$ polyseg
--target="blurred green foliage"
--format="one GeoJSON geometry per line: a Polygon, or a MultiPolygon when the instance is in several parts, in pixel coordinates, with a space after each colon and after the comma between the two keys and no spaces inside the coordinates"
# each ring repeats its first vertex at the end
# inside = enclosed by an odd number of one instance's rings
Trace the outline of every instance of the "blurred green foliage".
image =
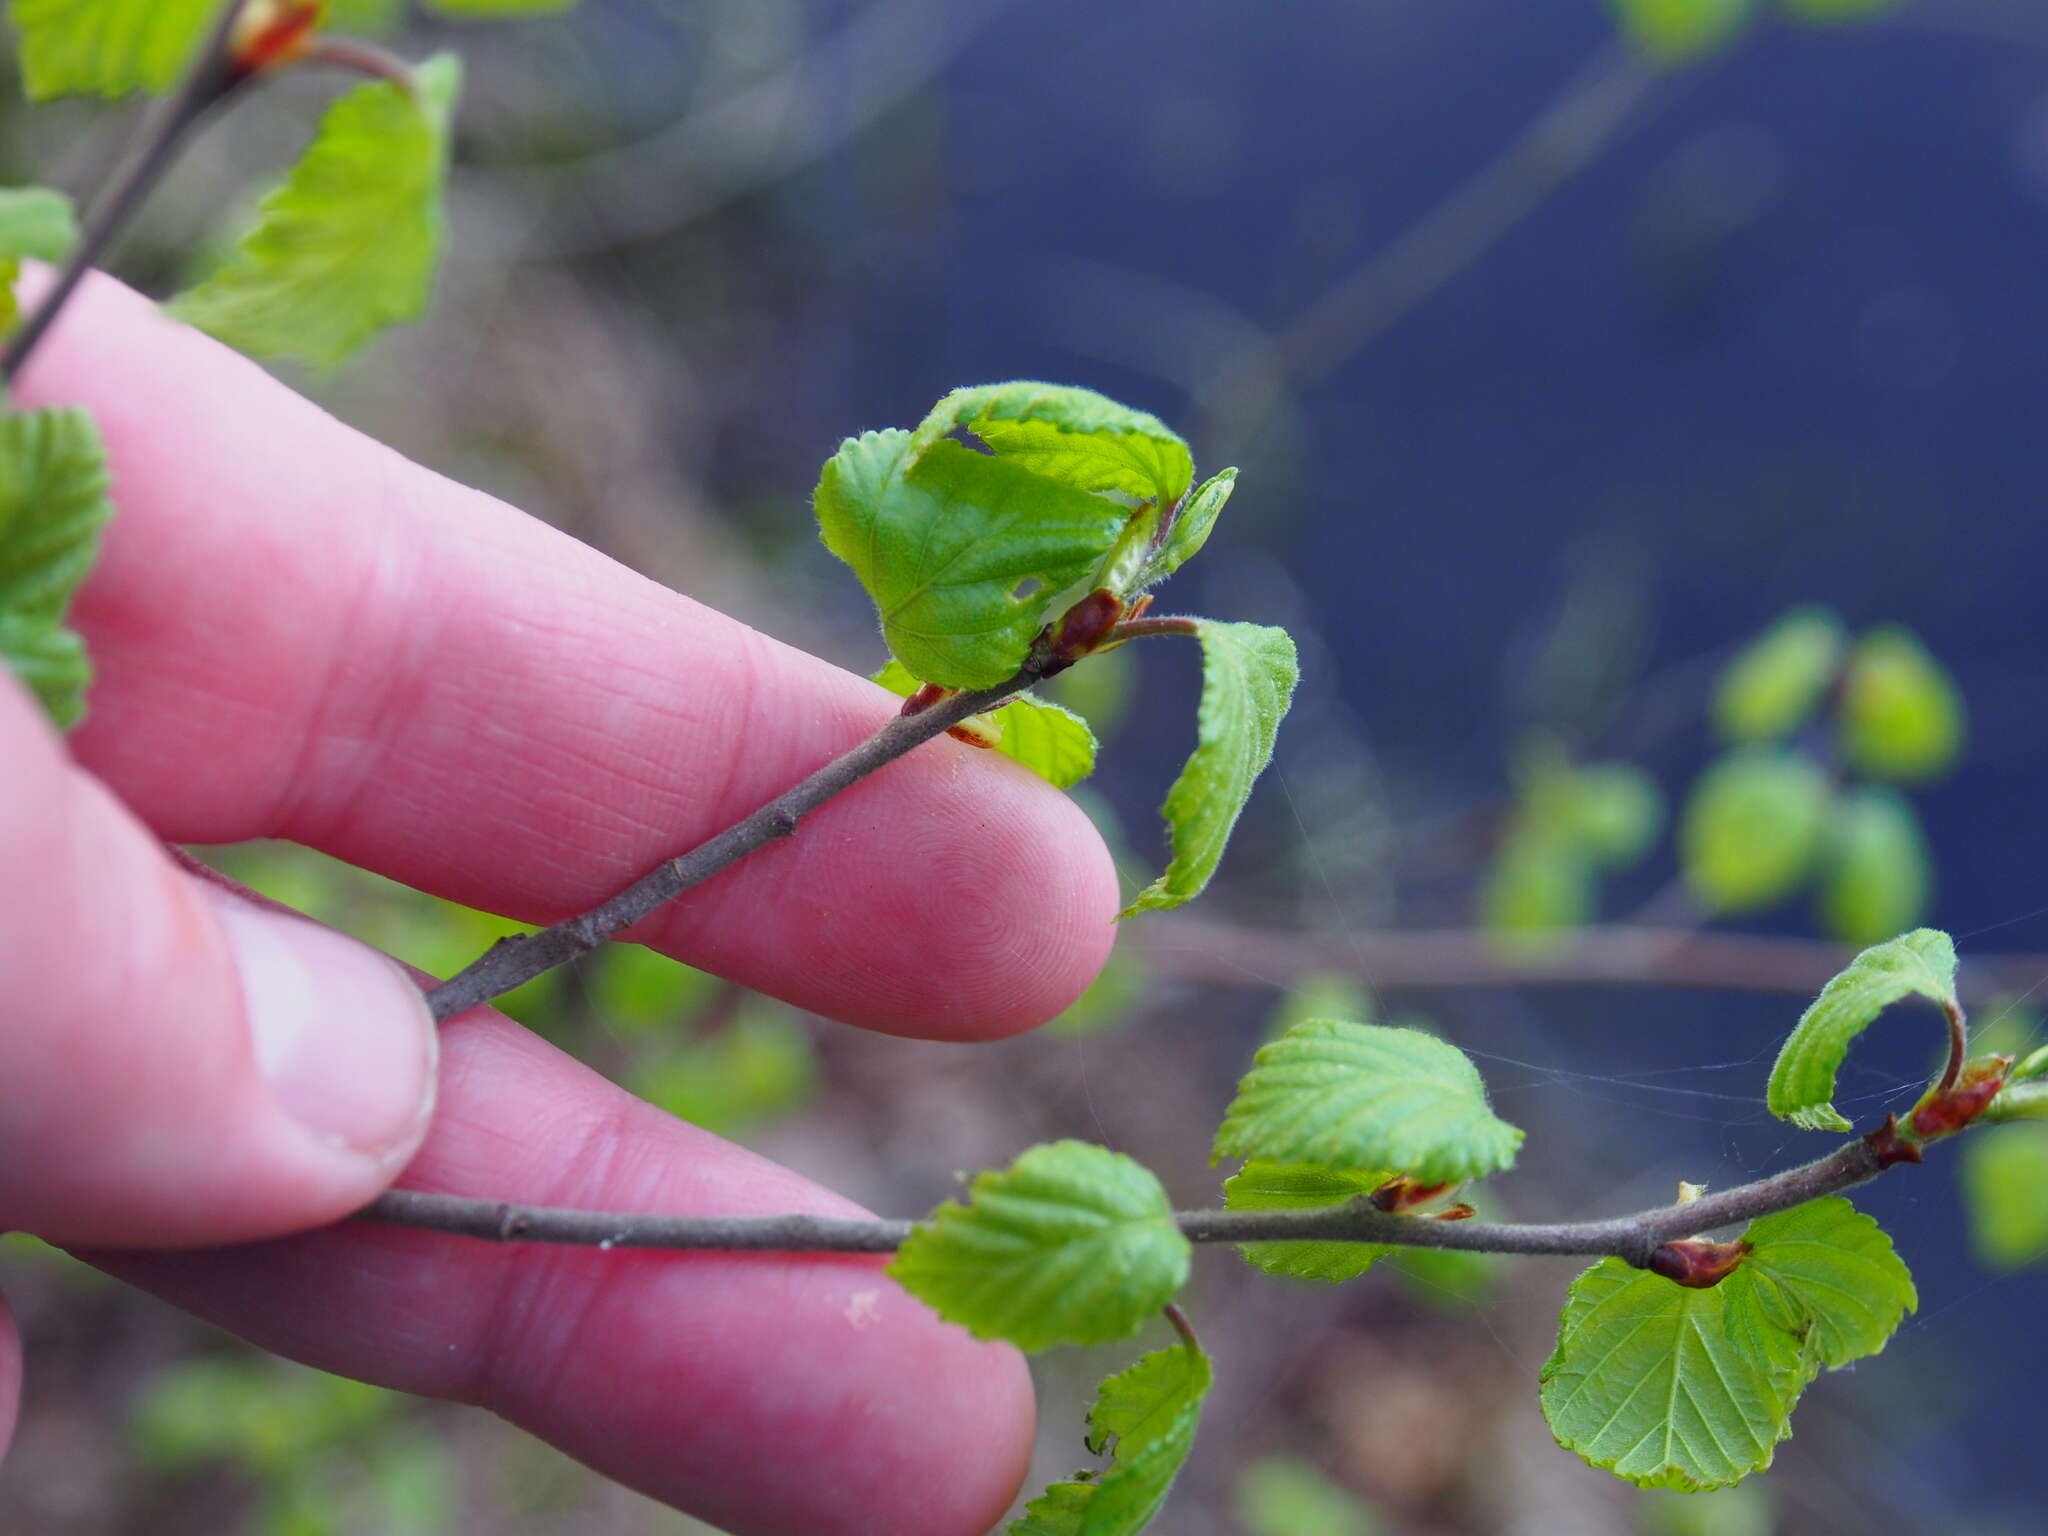
{"type": "Polygon", "coordinates": [[[1377,1536],[1385,1527],[1371,1506],[1345,1489],[1307,1459],[1295,1456],[1273,1455],[1248,1462],[1239,1473],[1233,1499],[1234,1514],[1247,1536],[1377,1536]]]}

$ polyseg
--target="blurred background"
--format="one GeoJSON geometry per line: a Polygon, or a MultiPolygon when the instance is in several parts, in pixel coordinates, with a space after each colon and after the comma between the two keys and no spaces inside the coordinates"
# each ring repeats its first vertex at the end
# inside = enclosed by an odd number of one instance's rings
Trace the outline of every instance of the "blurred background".
{"type": "MultiPolygon", "coordinates": [[[[791,642],[866,672],[884,659],[862,592],[819,546],[807,502],[819,465],[850,432],[913,422],[950,386],[1032,375],[1092,386],[1184,428],[1203,467],[1243,466],[1229,515],[1164,606],[1288,626],[1302,643],[1303,691],[1215,888],[1189,912],[1132,924],[1102,983],[1048,1031],[973,1050],[860,1035],[631,949],[516,996],[512,1011],[646,1095],[893,1214],[916,1214],[1034,1141],[1074,1134],[1140,1157],[1186,1206],[1217,1202],[1206,1144],[1235,1078],[1276,1020],[1317,1011],[1424,1020],[1478,1056],[1501,1114],[1530,1131],[1520,1167],[1475,1196],[1489,1214],[1533,1219],[1613,1213],[1670,1198],[1678,1179],[1727,1185],[1826,1150],[1762,1111],[1768,1063],[1807,998],[1855,945],[1926,919],[1957,934],[1979,1018],[2009,1046],[2039,1041],[2023,995],[2048,977],[2044,852],[2041,358],[2048,355],[2048,13],[2032,0],[1299,0],[1256,6],[1213,0],[593,0],[548,21],[455,27],[373,0],[332,7],[409,56],[453,44],[469,59],[450,254],[436,311],[330,378],[287,377],[369,432],[791,642]]],[[[1383,1532],[1834,1533],[1888,1521],[1939,1532],[2039,1531],[2048,1473],[2036,1451],[2048,1239],[2048,1128],[1984,1132],[1860,1194],[1915,1271],[1922,1307],[1883,1356],[1813,1386],[1773,1470],[1727,1495],[1642,1495],[1553,1446],[1536,1401],[1571,1263],[1401,1259],[1339,1289],[1267,1279],[1220,1251],[1200,1255],[1188,1306],[1220,1369],[1194,1460],[1156,1529],[1195,1536],[1353,1536],[1383,1532]]],[[[0,1251],[31,1359],[22,1429],[0,1485],[0,1530],[40,1533],[677,1532],[707,1529],[622,1492],[479,1412],[417,1402],[267,1359],[18,1236],[0,1251]]],[[[1107,743],[1084,797],[1142,882],[1164,857],[1156,806],[1190,744],[1194,659],[1157,645],[1090,662],[1061,691],[1107,743]]],[[[124,252],[125,275],[166,292],[236,232],[335,86],[309,75],[247,101],[194,149],[124,252]]],[[[281,846],[216,851],[241,879],[445,974],[510,927],[281,846]]],[[[132,111],[7,102],[0,130],[6,173],[90,193],[134,121],[132,111]]],[[[1904,1014],[1859,1044],[1838,1102],[1862,1124],[1912,1103],[1940,1031],[1904,1014]]],[[[1043,1356],[1040,1485],[1081,1465],[1080,1417],[1096,1380],[1137,1348],[1043,1356]]]]}

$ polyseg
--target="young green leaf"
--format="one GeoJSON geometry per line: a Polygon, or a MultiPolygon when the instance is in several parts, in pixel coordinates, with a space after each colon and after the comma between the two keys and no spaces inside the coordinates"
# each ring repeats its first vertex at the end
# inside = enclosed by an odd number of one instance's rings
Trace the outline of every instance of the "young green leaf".
{"type": "Polygon", "coordinates": [[[31,101],[74,93],[118,97],[136,90],[163,92],[176,82],[218,13],[217,0],[14,0],[12,10],[26,92],[31,101]]]}
{"type": "Polygon", "coordinates": [[[1113,1450],[1112,1465],[1048,1487],[1007,1529],[1008,1536],[1136,1536],[1161,1508],[1191,1448],[1213,1373],[1207,1357],[1191,1344],[1179,1344],[1144,1356],[1135,1365],[1105,1380],[1089,1413],[1088,1450],[1097,1455],[1113,1450]]]}
{"type": "Polygon", "coordinates": [[[111,515],[104,449],[91,418],[79,409],[31,411],[0,419],[0,655],[33,692],[56,724],[68,728],[82,716],[91,670],[81,638],[64,623],[73,593],[97,557],[101,529],[111,515]]]}
{"type": "Polygon", "coordinates": [[[1751,1250],[1735,1271],[1710,1289],[1683,1287],[1609,1257],[1582,1274],[1572,1287],[1555,1352],[1541,1374],[1542,1406],[1559,1443],[1640,1486],[1698,1489],[1727,1485],[1770,1464],[1775,1444],[1789,1435],[1789,1416],[1800,1393],[1821,1367],[1836,1368],[1880,1350],[1918,1300],[1910,1277],[1881,1228],[1837,1196],[1752,1222],[1745,1235],[1751,1250]]]}
{"type": "Polygon", "coordinates": [[[1173,853],[1168,866],[1120,916],[1177,907],[1199,895],[1213,875],[1257,777],[1270,760],[1275,738],[1299,675],[1294,643],[1284,630],[1260,625],[1196,620],[1203,652],[1204,672],[1195,750],[1167,795],[1162,811],[1171,831],[1173,853]]]}
{"type": "Polygon", "coordinates": [[[823,469],[814,499],[826,547],[852,568],[875,602],[889,648],[916,677],[952,688],[989,687],[1013,675],[1046,620],[1049,598],[1091,573],[1130,515],[1128,509],[1104,498],[1049,481],[1013,464],[941,439],[918,459],[910,433],[892,429],[848,439],[823,469]]]}
{"type": "Polygon", "coordinates": [[[1452,1045],[1419,1031],[1322,1019],[1305,1021],[1259,1050],[1217,1134],[1212,1154],[1348,1170],[1396,1170],[1425,1183],[1456,1182],[1510,1167],[1524,1133],[1492,1115],[1479,1072],[1468,1057],[1452,1045]]]}
{"type": "Polygon", "coordinates": [[[1662,828],[1664,816],[1663,794],[1654,778],[1630,763],[1612,762],[1576,766],[1567,774],[1562,821],[1565,829],[1592,860],[1605,867],[1626,867],[1643,857],[1654,844],[1662,828]]]}
{"type": "Polygon", "coordinates": [[[1899,793],[1884,786],[1859,786],[1845,793],[1835,805],[1826,844],[1819,905],[1828,930],[1847,943],[1867,945],[1912,927],[1925,912],[1931,883],[1931,860],[1914,808],[1899,793]]]}
{"type": "Polygon", "coordinates": [[[442,54],[416,67],[411,92],[387,81],[360,86],[330,106],[311,145],[284,183],[263,200],[256,226],[225,265],[171,303],[172,314],[253,355],[333,367],[382,328],[418,317],[429,299],[441,243],[443,195],[452,115],[461,69],[454,55],[442,54]]]}
{"type": "Polygon", "coordinates": [[[1210,478],[1192,492],[1160,547],[1146,560],[1135,582],[1138,588],[1148,587],[1167,578],[1204,546],[1233,490],[1237,472],[1236,468],[1227,468],[1210,478]]]}
{"type": "Polygon", "coordinates": [[[1495,948],[1512,955],[1543,955],[1569,944],[1574,930],[1589,920],[1594,910],[1594,876],[1587,858],[1574,840],[1544,830],[1524,819],[1499,848],[1480,893],[1480,925],[1495,948]]]}
{"type": "Polygon", "coordinates": [[[1847,639],[1840,622],[1829,610],[1811,606],[1794,609],[1736,656],[1721,676],[1714,702],[1715,721],[1723,738],[1736,745],[1777,741],[1799,729],[1813,713],[1836,674],[1847,639]]]}
{"type": "Polygon", "coordinates": [[[1029,380],[957,389],[940,400],[912,434],[909,454],[918,462],[951,431],[966,430],[1010,464],[1067,487],[1090,493],[1117,492],[1167,509],[1177,503],[1192,479],[1192,461],[1184,441],[1155,417],[1133,410],[1091,390],[1029,380]]]}
{"type": "Polygon", "coordinates": [[[1962,1147],[1961,1183],[1972,1248],[1981,1264],[1996,1271],[2014,1270],[2048,1257],[2048,1130],[2038,1125],[2010,1125],[1970,1135],[1962,1147]]]}
{"type": "Polygon", "coordinates": [[[1954,681],[1908,629],[1887,625],[1862,636],[1850,658],[1845,675],[1841,720],[1843,751],[1850,762],[1873,777],[1902,782],[1924,782],[1946,773],[1960,751],[1965,733],[1963,702],[1954,681]]]}
{"type": "Polygon", "coordinates": [[[1688,801],[1680,834],[1681,865],[1689,888],[1703,905],[1716,912],[1734,912],[1765,906],[1789,894],[1807,876],[1820,842],[1830,796],[1828,778],[1817,765],[1791,752],[1767,747],[1734,749],[1702,773],[1688,801]]]}
{"type": "Polygon", "coordinates": [[[18,304],[14,291],[22,259],[31,258],[54,263],[68,255],[78,236],[73,204],[64,194],[47,188],[0,188],[0,335],[12,330],[18,318],[18,304]]]}
{"type": "Polygon", "coordinates": [[[1920,995],[1945,1008],[1955,1008],[1955,950],[1947,933],[1923,927],[1865,950],[1821,990],[1781,1049],[1769,1079],[1766,1102],[1772,1114],[1807,1129],[1851,1130],[1851,1124],[1837,1112],[1831,1101],[1837,1072],[1853,1040],[1889,1005],[1911,995],[1920,995]]]}
{"type": "MultiPolygon", "coordinates": [[[[1224,1183],[1224,1206],[1232,1210],[1273,1210],[1327,1208],[1370,1194],[1394,1175],[1380,1170],[1348,1170],[1312,1165],[1253,1160],[1224,1183]]],[[[1347,1281],[1366,1272],[1378,1258],[1390,1251],[1383,1245],[1329,1241],[1280,1241],[1238,1244],[1239,1251],[1250,1264],[1269,1273],[1294,1278],[1333,1282],[1347,1281]]]]}
{"type": "Polygon", "coordinates": [[[1632,43],[1654,59],[1667,64],[1687,63],[1725,45],[1746,26],[1757,8],[1757,0],[1609,0],[1624,34],[1632,43]]]}
{"type": "Polygon", "coordinates": [[[1030,1148],[1007,1171],[977,1174],[965,1205],[947,1201],[913,1231],[889,1267],[890,1274],[947,1320],[963,1324],[978,1337],[1006,1339],[1030,1351],[1065,1343],[1100,1343],[1127,1336],[1174,1297],[1186,1280],[1191,1245],[1176,1227],[1166,1194],[1154,1175],[1129,1157],[1070,1139],[1030,1148]]]}
{"type": "MultiPolygon", "coordinates": [[[[981,719],[999,732],[995,749],[1064,790],[1092,773],[1098,748],[1095,736],[1085,720],[1061,705],[1021,695],[981,719]]],[[[909,697],[920,684],[900,662],[890,661],[871,679],[899,697],[909,697]]]]}

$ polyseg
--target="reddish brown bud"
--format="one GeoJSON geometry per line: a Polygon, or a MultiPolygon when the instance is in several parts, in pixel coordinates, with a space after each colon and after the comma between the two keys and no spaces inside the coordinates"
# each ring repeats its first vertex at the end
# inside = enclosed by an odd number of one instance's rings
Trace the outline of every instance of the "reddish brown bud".
{"type": "Polygon", "coordinates": [[[1931,1092],[1912,1113],[1910,1123],[1913,1132],[1925,1141],[1952,1134],[1966,1127],[1976,1118],[2003,1087],[2014,1058],[2005,1055],[1982,1058],[1967,1064],[1954,1087],[1931,1092]]]}
{"type": "Polygon", "coordinates": [[[1055,661],[1070,663],[1087,655],[1098,647],[1123,616],[1124,606],[1122,600],[1108,588],[1097,588],[1075,603],[1054,625],[1051,650],[1055,661]]]}
{"type": "Polygon", "coordinates": [[[936,684],[924,683],[905,699],[900,711],[901,716],[909,716],[919,714],[949,696],[952,691],[936,684]]]}
{"type": "Polygon", "coordinates": [[[1405,1175],[1398,1175],[1373,1190],[1367,1199],[1380,1211],[1391,1214],[1409,1213],[1445,1195],[1455,1187],[1449,1182],[1422,1185],[1405,1175]]]}
{"type": "Polygon", "coordinates": [[[1919,1145],[1898,1135],[1896,1114],[1888,1114],[1884,1123],[1865,1135],[1864,1139],[1874,1152],[1880,1169],[1886,1169],[1901,1163],[1919,1163],[1924,1161],[1919,1145]]]}
{"type": "Polygon", "coordinates": [[[1680,1285],[1692,1288],[1710,1288],[1734,1272],[1751,1249],[1751,1245],[1743,1239],[1720,1243],[1694,1238],[1665,1243],[1653,1253],[1648,1267],[1654,1272],[1680,1285]]]}
{"type": "Polygon", "coordinates": [[[238,19],[228,52],[236,70],[247,76],[294,60],[304,55],[318,27],[322,9],[321,0],[255,0],[238,19]]]}
{"type": "Polygon", "coordinates": [[[1446,1221],[1460,1221],[1470,1219],[1476,1215],[1476,1209],[1468,1203],[1459,1202],[1434,1213],[1430,1213],[1430,1219],[1446,1221]]]}

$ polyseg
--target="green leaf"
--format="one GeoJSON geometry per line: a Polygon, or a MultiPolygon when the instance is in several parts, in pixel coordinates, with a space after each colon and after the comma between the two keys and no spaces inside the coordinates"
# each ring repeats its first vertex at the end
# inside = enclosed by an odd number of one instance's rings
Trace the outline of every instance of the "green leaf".
{"type": "Polygon", "coordinates": [[[1609,0],[1625,37],[1652,58],[1669,65],[1693,61],[1728,43],[1747,26],[1756,9],[1756,0],[1609,0]]]}
{"type": "Polygon", "coordinates": [[[1705,1493],[1688,1493],[1649,1489],[1640,1495],[1641,1536],[1772,1536],[1780,1529],[1775,1508],[1765,1483],[1747,1482],[1741,1485],[1705,1493]]]}
{"type": "Polygon", "coordinates": [[[1008,1536],[1136,1536],[1161,1508],[1193,1444],[1202,1403],[1214,1378],[1208,1358],[1190,1344],[1182,1344],[1148,1354],[1131,1367],[1105,1380],[1089,1416],[1088,1449],[1097,1456],[1113,1448],[1114,1461],[1105,1470],[1079,1473],[1074,1480],[1053,1484],[1007,1527],[1008,1536]]]}
{"type": "Polygon", "coordinates": [[[1946,932],[1921,928],[1865,950],[1828,983],[1802,1016],[1774,1064],[1766,1095],[1771,1114],[1807,1129],[1851,1130],[1851,1124],[1838,1113],[1831,1102],[1837,1071],[1854,1039],[1890,1004],[1915,994],[1944,1007],[1956,1007],[1954,947],[1946,932]]]}
{"type": "Polygon", "coordinates": [[[1383,1526],[1371,1507],[1349,1492],[1305,1458],[1273,1454],[1248,1463],[1239,1474],[1233,1500],[1238,1523],[1249,1536],[1376,1536],[1383,1526]]]}
{"type": "MultiPolygon", "coordinates": [[[[1224,1206],[1232,1210],[1279,1210],[1325,1208],[1369,1195],[1394,1175],[1377,1170],[1343,1170],[1308,1164],[1289,1164],[1254,1159],[1224,1184],[1224,1206]]],[[[1390,1251],[1385,1245],[1329,1241],[1280,1241],[1238,1244],[1240,1254],[1255,1267],[1277,1276],[1340,1283],[1364,1274],[1378,1258],[1390,1251]]]]}
{"type": "Polygon", "coordinates": [[[1939,777],[1950,768],[1961,749],[1965,735],[1964,708],[1957,685],[1908,629],[1889,625],[1866,633],[1852,652],[1845,675],[1841,719],[1843,751],[1852,764],[1875,778],[1916,783],[1939,777]]]}
{"type": "Polygon", "coordinates": [[[1752,1250],[1733,1274],[1708,1289],[1687,1288],[1609,1257],[1583,1273],[1571,1288],[1556,1351],[1541,1374],[1541,1404],[1559,1443],[1640,1486],[1699,1489],[1728,1485],[1769,1465],[1800,1392],[1822,1367],[1836,1368],[1880,1350],[1917,1300],[1911,1277],[1876,1224],[1836,1196],[1753,1222],[1745,1234],[1752,1250]]]}
{"type": "Polygon", "coordinates": [[[1168,866],[1120,916],[1177,907],[1199,895],[1215,872],[1254,783],[1271,758],[1274,741],[1299,676],[1295,645],[1283,629],[1242,623],[1221,623],[1205,619],[1196,621],[1205,663],[1195,749],[1167,796],[1162,812],[1170,828],[1173,852],[1168,866]]]}
{"type": "Polygon", "coordinates": [[[1329,1169],[1396,1170],[1425,1183],[1456,1182],[1510,1167],[1524,1133],[1492,1115],[1477,1067],[1455,1046],[1419,1031],[1322,1019],[1305,1021],[1259,1050],[1216,1136],[1213,1155],[1321,1165],[1329,1169]]]}
{"type": "MultiPolygon", "coordinates": [[[[1095,736],[1085,720],[1063,706],[1021,695],[978,720],[999,732],[995,749],[1064,790],[1092,773],[1098,748],[1095,736]]],[[[911,696],[920,683],[900,662],[890,661],[871,679],[901,698],[911,696]]]]}
{"type": "Polygon", "coordinates": [[[1193,491],[1164,541],[1141,568],[1136,585],[1141,588],[1148,587],[1169,577],[1204,546],[1233,490],[1237,471],[1227,467],[1193,491]]]}
{"type": "Polygon", "coordinates": [[[1572,839],[1545,832],[1524,818],[1499,849],[1480,893],[1480,924],[1493,946],[1510,955],[1543,955],[1568,946],[1574,930],[1588,921],[1593,913],[1595,897],[1592,869],[1586,857],[1572,839]]]}
{"type": "Polygon", "coordinates": [[[1578,766],[1571,771],[1567,782],[1569,794],[1564,810],[1565,824],[1576,841],[1595,862],[1609,868],[1627,867],[1649,852],[1662,829],[1664,809],[1662,792],[1653,777],[1631,764],[1612,762],[1578,766]]]}
{"type": "Polygon", "coordinates": [[[917,460],[911,434],[893,430],[848,439],[824,467],[814,500],[826,547],[852,567],[875,603],[888,647],[914,676],[951,688],[989,687],[1013,675],[1046,620],[1049,600],[1092,572],[1129,517],[1128,509],[1104,498],[1054,483],[1011,464],[942,439],[917,460]]]}
{"type": "Polygon", "coordinates": [[[2048,1129],[2035,1124],[1992,1127],[1968,1137],[1963,1146],[1960,1178],[1972,1249],[1983,1266],[1998,1271],[2017,1269],[2048,1257],[2048,1129]]]}
{"type": "Polygon", "coordinates": [[[1805,725],[1836,675],[1847,638],[1835,614],[1818,607],[1800,607],[1790,612],[1736,656],[1721,676],[1714,703],[1715,720],[1722,737],[1735,744],[1765,743],[1781,739],[1805,725]]]}
{"type": "Polygon", "coordinates": [[[1769,747],[1739,748],[1720,758],[1703,773],[1688,801],[1680,834],[1681,865],[1689,888],[1704,907],[1717,912],[1736,912],[1768,905],[1789,894],[1806,877],[1816,855],[1825,826],[1830,793],[1828,777],[1817,765],[1791,752],[1769,747]]]}
{"type": "Polygon", "coordinates": [[[22,413],[0,419],[0,654],[36,696],[57,726],[67,728],[82,718],[91,670],[81,638],[64,624],[73,594],[98,555],[101,528],[111,516],[104,448],[91,418],[80,409],[58,409],[22,413]]]}
{"type": "Polygon", "coordinates": [[[449,15],[479,17],[514,17],[564,11],[572,8],[577,0],[426,0],[431,8],[449,15]]]}
{"type": "Polygon", "coordinates": [[[911,436],[910,454],[918,461],[949,433],[962,428],[981,440],[1003,461],[1070,488],[1090,493],[1117,492],[1167,508],[1178,502],[1192,479],[1193,465],[1185,442],[1155,417],[1124,406],[1093,391],[1031,380],[956,389],[939,401],[911,436]]]}
{"type": "Polygon", "coordinates": [[[19,36],[19,51],[26,92],[32,101],[76,93],[118,97],[136,90],[162,92],[177,82],[218,12],[217,0],[13,0],[12,17],[19,36]]]}
{"type": "Polygon", "coordinates": [[[1787,17],[1797,22],[1808,24],[1839,24],[1866,20],[1893,8],[1898,0],[1781,0],[1782,9],[1787,17]]]}
{"type": "Polygon", "coordinates": [[[310,147],[284,183],[262,201],[256,226],[226,265],[171,302],[171,313],[249,354],[332,367],[385,327],[418,317],[429,300],[441,243],[443,197],[452,113],[460,81],[460,61],[444,53],[416,67],[413,92],[387,81],[360,86],[330,106],[310,147]]]}
{"type": "Polygon", "coordinates": [[[1931,860],[1914,808],[1897,792],[1882,786],[1859,786],[1845,793],[1835,806],[1827,840],[1820,897],[1822,917],[1829,931],[1847,943],[1867,945],[1912,927],[1925,913],[1932,879],[1931,860]]]}
{"type": "Polygon", "coordinates": [[[45,188],[0,188],[0,336],[12,331],[20,315],[14,290],[22,259],[31,258],[53,263],[62,261],[77,241],[77,229],[73,204],[64,194],[45,188]]]}
{"type": "Polygon", "coordinates": [[[949,1321],[961,1323],[980,1338],[1004,1338],[1030,1351],[1062,1343],[1100,1343],[1128,1336],[1175,1296],[1186,1280],[1190,1247],[1175,1225],[1168,1198],[1155,1176],[1131,1158],[1070,1139],[1030,1148],[1007,1171],[979,1173],[970,1187],[967,1205],[948,1202],[915,1228],[887,1272],[949,1321]]]}

